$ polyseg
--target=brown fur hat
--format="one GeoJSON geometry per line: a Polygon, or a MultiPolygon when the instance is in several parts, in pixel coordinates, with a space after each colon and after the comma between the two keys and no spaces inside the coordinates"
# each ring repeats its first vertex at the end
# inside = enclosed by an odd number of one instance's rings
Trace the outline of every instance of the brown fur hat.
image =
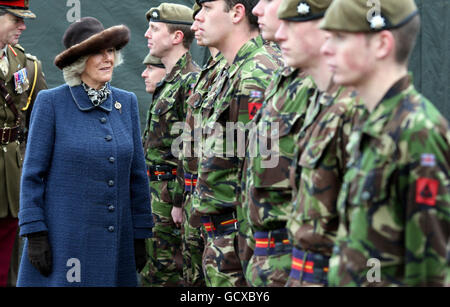
{"type": "Polygon", "coordinates": [[[100,21],[93,17],[85,17],[70,25],[64,34],[63,39],[63,43],[66,49],[55,57],[54,64],[61,69],[73,63],[83,56],[95,53],[101,50],[113,47],[117,50],[119,50],[127,44],[130,38],[130,29],[124,25],[118,25],[105,29],[100,21]]]}

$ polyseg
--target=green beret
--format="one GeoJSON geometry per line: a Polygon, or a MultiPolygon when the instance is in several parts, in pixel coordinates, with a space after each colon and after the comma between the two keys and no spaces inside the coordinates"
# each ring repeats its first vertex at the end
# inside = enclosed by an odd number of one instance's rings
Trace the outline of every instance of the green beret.
{"type": "Polygon", "coordinates": [[[195,17],[201,9],[202,8],[201,5],[196,2],[195,1],[193,8],[193,17],[195,20],[195,17]]]}
{"type": "Polygon", "coordinates": [[[313,20],[322,18],[333,0],[283,0],[280,5],[277,13],[279,19],[290,21],[294,21],[301,22],[313,20]]]}
{"type": "Polygon", "coordinates": [[[324,30],[352,32],[371,32],[398,28],[405,24],[418,14],[418,10],[414,0],[382,0],[380,5],[375,4],[379,1],[355,0],[334,0],[320,26],[324,30]]]}
{"type": "Polygon", "coordinates": [[[165,68],[164,64],[161,62],[160,58],[158,58],[154,56],[150,55],[150,52],[145,58],[143,62],[144,65],[150,65],[155,66],[161,68],[165,68]]]}
{"type": "Polygon", "coordinates": [[[193,21],[193,10],[186,6],[178,4],[168,3],[163,3],[159,6],[151,9],[146,13],[146,17],[148,21],[157,22],[161,22],[175,24],[192,25],[193,21]]]}

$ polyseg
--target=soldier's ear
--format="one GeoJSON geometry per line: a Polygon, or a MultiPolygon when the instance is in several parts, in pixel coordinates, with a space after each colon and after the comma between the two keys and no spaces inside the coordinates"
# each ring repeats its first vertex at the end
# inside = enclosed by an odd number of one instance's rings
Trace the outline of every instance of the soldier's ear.
{"type": "Polygon", "coordinates": [[[246,15],[246,10],[244,5],[240,3],[235,4],[233,7],[230,11],[231,17],[233,23],[236,24],[240,23],[241,21],[245,19],[246,15]]]}
{"type": "Polygon", "coordinates": [[[372,43],[376,44],[374,45],[375,51],[375,57],[380,60],[387,59],[385,58],[391,57],[395,57],[395,39],[391,31],[385,30],[378,33],[373,37],[372,42],[372,43]]]}
{"type": "Polygon", "coordinates": [[[176,45],[182,44],[184,39],[184,33],[182,31],[178,30],[173,33],[174,37],[173,35],[173,44],[176,45]]]}

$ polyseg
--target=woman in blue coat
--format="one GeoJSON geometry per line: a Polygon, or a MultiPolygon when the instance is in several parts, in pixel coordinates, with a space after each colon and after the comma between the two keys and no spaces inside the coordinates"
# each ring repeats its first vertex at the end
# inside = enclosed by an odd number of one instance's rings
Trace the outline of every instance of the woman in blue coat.
{"type": "Polygon", "coordinates": [[[140,136],[138,108],[136,95],[113,87],[109,85],[114,67],[120,59],[119,50],[129,42],[129,29],[122,25],[104,29],[102,24],[95,18],[87,17],[70,25],[62,38],[66,49],[55,58],[55,63],[63,72],[66,84],[53,89],[40,92],[34,106],[21,183],[21,198],[19,216],[20,234],[26,238],[19,271],[18,286],[137,286],[137,271],[143,267],[146,260],[144,239],[150,237],[153,224],[151,213],[148,182],[140,136]]]}

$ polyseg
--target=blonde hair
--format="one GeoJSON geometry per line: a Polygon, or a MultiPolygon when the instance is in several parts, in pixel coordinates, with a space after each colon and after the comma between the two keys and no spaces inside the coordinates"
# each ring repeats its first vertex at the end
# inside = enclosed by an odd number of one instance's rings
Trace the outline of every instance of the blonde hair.
{"type": "MultiPolygon", "coordinates": [[[[81,75],[84,71],[86,67],[86,63],[90,55],[88,55],[80,58],[72,64],[67,66],[63,68],[63,77],[67,85],[71,87],[81,85],[81,75]]],[[[114,62],[114,67],[120,66],[123,62],[123,58],[120,51],[115,51],[114,62]]]]}

